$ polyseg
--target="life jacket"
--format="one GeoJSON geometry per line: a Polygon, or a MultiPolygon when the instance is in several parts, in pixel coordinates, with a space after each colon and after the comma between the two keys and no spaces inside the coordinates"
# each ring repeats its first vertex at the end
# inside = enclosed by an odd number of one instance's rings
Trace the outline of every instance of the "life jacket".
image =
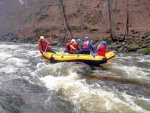
{"type": "Polygon", "coordinates": [[[89,41],[87,41],[83,43],[83,45],[82,49],[89,49],[90,47],[88,45],[89,41]]]}
{"type": "Polygon", "coordinates": [[[38,48],[41,54],[43,54],[43,53],[51,50],[50,45],[50,43],[48,41],[44,40],[40,41],[39,40],[38,47],[38,48]]]}
{"type": "Polygon", "coordinates": [[[96,50],[100,50],[100,49],[103,44],[99,44],[96,49],[96,50]]]}
{"type": "Polygon", "coordinates": [[[65,51],[68,52],[70,51],[70,43],[69,41],[66,45],[65,51]]]}
{"type": "Polygon", "coordinates": [[[106,50],[106,46],[102,44],[99,44],[96,49],[96,53],[101,56],[105,56],[105,55],[108,50],[106,50]]]}
{"type": "Polygon", "coordinates": [[[74,53],[78,47],[78,46],[77,42],[72,42],[74,43],[70,43],[70,53],[74,53]]]}

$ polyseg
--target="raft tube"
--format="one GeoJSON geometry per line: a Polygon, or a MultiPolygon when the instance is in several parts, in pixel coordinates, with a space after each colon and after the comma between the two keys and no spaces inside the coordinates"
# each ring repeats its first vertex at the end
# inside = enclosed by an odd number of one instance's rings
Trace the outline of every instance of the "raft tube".
{"type": "Polygon", "coordinates": [[[49,52],[47,52],[43,55],[44,59],[45,57],[47,61],[48,59],[51,63],[66,62],[82,62],[92,66],[98,66],[98,65],[106,63],[114,60],[115,56],[116,55],[112,52],[108,52],[106,53],[106,57],[102,56],[92,56],[90,53],[89,55],[85,54],[69,54],[57,52],[55,53],[49,52]]]}

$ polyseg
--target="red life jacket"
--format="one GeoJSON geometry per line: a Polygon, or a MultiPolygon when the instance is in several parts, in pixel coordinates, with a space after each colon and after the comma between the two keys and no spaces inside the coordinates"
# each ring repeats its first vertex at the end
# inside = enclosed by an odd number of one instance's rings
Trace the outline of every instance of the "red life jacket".
{"type": "Polygon", "coordinates": [[[69,53],[70,49],[70,43],[69,41],[66,45],[66,47],[65,51],[68,51],[69,53]]]}
{"type": "Polygon", "coordinates": [[[106,50],[106,46],[102,44],[98,45],[96,52],[97,54],[101,56],[105,56],[106,52],[108,52],[108,50],[106,50]]]}
{"type": "Polygon", "coordinates": [[[50,43],[46,40],[41,40],[43,41],[39,41],[38,46],[38,48],[41,54],[43,54],[43,53],[51,50],[50,45],[50,43]]]}
{"type": "Polygon", "coordinates": [[[77,42],[72,42],[74,43],[70,43],[70,53],[74,53],[78,47],[78,46],[77,42]]]}
{"type": "Polygon", "coordinates": [[[90,47],[88,45],[89,41],[87,41],[83,43],[83,45],[82,49],[89,49],[90,47]]]}

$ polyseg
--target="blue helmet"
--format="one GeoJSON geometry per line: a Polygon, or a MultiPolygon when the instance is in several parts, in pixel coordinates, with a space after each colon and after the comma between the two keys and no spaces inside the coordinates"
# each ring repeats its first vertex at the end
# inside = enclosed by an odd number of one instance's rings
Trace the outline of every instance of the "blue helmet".
{"type": "Polygon", "coordinates": [[[91,39],[89,37],[85,37],[86,42],[87,41],[91,39]]]}
{"type": "Polygon", "coordinates": [[[77,42],[81,42],[83,41],[79,38],[78,40],[77,38],[77,42]]]}
{"type": "Polygon", "coordinates": [[[102,41],[103,46],[104,45],[107,45],[107,42],[106,41],[102,41]]]}

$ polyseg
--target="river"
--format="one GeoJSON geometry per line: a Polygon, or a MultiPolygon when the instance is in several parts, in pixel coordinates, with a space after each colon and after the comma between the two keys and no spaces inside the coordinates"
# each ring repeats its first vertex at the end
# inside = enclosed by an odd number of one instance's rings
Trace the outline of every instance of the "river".
{"type": "MultiPolygon", "coordinates": [[[[61,70],[63,63],[52,64],[45,61],[41,56],[37,48],[37,45],[31,44],[20,44],[16,43],[0,42],[0,95],[0,113],[150,113],[150,55],[142,55],[135,53],[119,53],[115,52],[116,56],[114,61],[109,63],[105,64],[98,68],[92,68],[91,74],[86,76],[81,76],[74,72],[65,73],[61,70]]],[[[57,50],[59,48],[53,47],[57,50]]],[[[63,50],[63,48],[60,49],[63,50]]]]}

